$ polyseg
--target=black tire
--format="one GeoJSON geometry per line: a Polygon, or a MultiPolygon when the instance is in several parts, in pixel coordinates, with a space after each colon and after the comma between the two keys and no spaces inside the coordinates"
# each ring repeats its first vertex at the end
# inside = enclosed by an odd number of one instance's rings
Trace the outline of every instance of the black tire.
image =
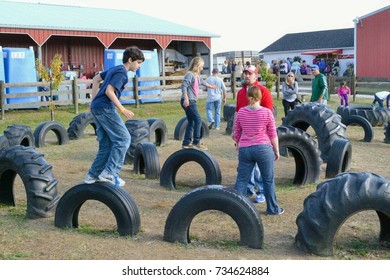
{"type": "Polygon", "coordinates": [[[349,140],[345,139],[337,139],[333,144],[329,154],[328,160],[326,168],[326,173],[325,178],[334,178],[337,174],[348,171],[350,169],[352,154],[352,146],[349,140]]]}
{"type": "Polygon", "coordinates": [[[178,170],[181,166],[187,162],[193,161],[201,165],[204,171],[206,176],[206,180],[205,185],[210,185],[221,184],[222,179],[221,172],[220,168],[217,162],[209,153],[195,149],[182,149],[175,152],[170,156],[166,160],[163,165],[160,174],[160,185],[169,189],[176,189],[176,175],[178,170]]]}
{"type": "Polygon", "coordinates": [[[351,106],[347,108],[338,107],[337,112],[343,117],[341,118],[345,118],[349,116],[355,115],[363,117],[369,121],[372,126],[372,127],[385,125],[384,124],[388,118],[386,111],[386,109],[382,108],[377,108],[373,110],[371,106],[358,105],[356,106],[351,106]]]}
{"type": "Polygon", "coordinates": [[[140,225],[140,218],[137,205],[131,197],[130,194],[120,187],[116,187],[111,184],[99,182],[92,184],[87,184],[83,183],[75,186],[66,191],[59,201],[55,215],[55,226],[61,228],[76,228],[79,226],[78,219],[80,208],[87,200],[96,200],[106,205],[113,213],[116,219],[118,233],[123,236],[128,235],[132,236],[138,233],[140,225]]]}
{"type": "Polygon", "coordinates": [[[147,120],[137,119],[130,119],[125,122],[125,125],[129,132],[131,137],[131,142],[129,147],[126,153],[125,159],[125,163],[129,164],[133,164],[134,158],[135,150],[138,144],[144,142],[149,142],[150,140],[149,128],[149,124],[147,120]]]}
{"type": "Polygon", "coordinates": [[[84,132],[87,126],[90,125],[93,127],[96,136],[96,127],[95,122],[93,116],[91,112],[84,112],[74,117],[72,121],[71,121],[67,130],[68,135],[70,140],[77,140],[83,138],[84,134],[84,132]]]}
{"type": "Polygon", "coordinates": [[[4,135],[0,135],[0,150],[4,149],[5,148],[9,147],[9,142],[6,136],[4,135]]]}
{"type": "Polygon", "coordinates": [[[358,173],[344,173],[339,175],[332,179],[320,183],[317,187],[317,191],[311,194],[305,199],[303,211],[297,216],[296,223],[298,227],[298,232],[295,238],[295,242],[298,247],[304,251],[322,256],[329,256],[333,255],[333,245],[336,233],[342,225],[349,217],[358,212],[368,210],[375,210],[378,215],[380,223],[380,231],[379,242],[390,242],[390,199],[389,192],[390,180],[372,173],[360,172],[358,173]]]}
{"type": "Polygon", "coordinates": [[[10,146],[13,146],[20,145],[28,147],[29,146],[34,146],[35,141],[34,136],[32,130],[29,126],[18,124],[13,124],[15,125],[8,126],[6,130],[5,129],[4,134],[7,138],[10,146]]]}
{"type": "Polygon", "coordinates": [[[149,130],[150,140],[155,143],[156,146],[165,146],[168,140],[168,129],[165,122],[161,119],[157,118],[151,118],[147,120],[149,124],[149,130]]]}
{"type": "Polygon", "coordinates": [[[158,179],[160,175],[160,165],[159,156],[156,147],[154,143],[148,142],[143,142],[138,144],[135,150],[133,165],[133,171],[137,174],[145,174],[146,179],[158,179]]]}
{"type": "Polygon", "coordinates": [[[17,146],[11,146],[0,151],[0,203],[16,206],[13,193],[13,186],[16,175],[19,175],[25,187],[27,198],[27,218],[32,219],[53,216],[52,211],[58,202],[59,198],[56,186],[58,182],[54,177],[52,173],[52,166],[45,161],[43,154],[37,152],[33,147],[17,146]]]}
{"type": "Polygon", "coordinates": [[[294,157],[296,167],[295,171],[295,175],[293,180],[293,184],[300,185],[308,184],[317,182],[321,174],[321,165],[323,161],[320,156],[320,152],[315,141],[313,140],[311,136],[302,130],[291,126],[279,126],[277,130],[280,148],[287,148],[289,155],[294,157]]]}
{"type": "Polygon", "coordinates": [[[372,126],[368,120],[363,117],[355,115],[352,115],[342,118],[342,123],[348,127],[350,125],[358,125],[362,127],[364,131],[364,137],[362,141],[365,142],[371,142],[373,138],[373,131],[372,126]]]}
{"type": "Polygon", "coordinates": [[[42,123],[38,125],[34,131],[35,145],[37,147],[43,147],[45,146],[45,142],[46,136],[49,131],[53,131],[55,134],[57,138],[58,142],[59,145],[63,145],[68,143],[69,141],[69,137],[67,131],[63,125],[61,123],[53,121],[48,121],[42,123]]]}
{"type": "MultiPolygon", "coordinates": [[[[180,119],[175,128],[174,133],[174,139],[177,140],[182,141],[184,138],[185,133],[187,125],[188,125],[188,121],[186,117],[182,117],[184,118],[180,119]]],[[[209,136],[209,130],[208,125],[206,121],[202,119],[201,134],[201,138],[208,138],[209,136]]]]}
{"type": "Polygon", "coordinates": [[[247,197],[239,194],[234,191],[219,185],[210,185],[198,188],[188,193],[177,202],[170,212],[165,223],[164,236],[164,241],[171,242],[179,242],[185,244],[190,243],[189,233],[191,222],[196,215],[204,211],[211,210],[218,210],[230,216],[236,223],[240,232],[240,245],[252,248],[259,249],[263,248],[263,241],[264,233],[261,218],[258,211],[247,197]]]}
{"type": "Polygon", "coordinates": [[[385,132],[384,133],[385,137],[384,142],[390,144],[390,119],[387,123],[387,124],[384,128],[385,132]]]}
{"type": "Polygon", "coordinates": [[[236,104],[225,104],[223,110],[223,117],[224,121],[228,122],[230,119],[235,113],[236,108],[236,104]]]}
{"type": "Polygon", "coordinates": [[[277,106],[274,104],[273,107],[273,116],[276,118],[278,114],[277,106]]]}
{"type": "Polygon", "coordinates": [[[345,134],[346,126],[341,121],[341,117],[330,108],[326,106],[315,103],[305,103],[307,104],[297,106],[287,114],[283,121],[283,125],[288,125],[299,128],[305,131],[311,126],[315,132],[318,139],[318,143],[321,153],[321,157],[324,162],[327,162],[328,154],[333,142],[337,139],[345,139],[345,134]]]}
{"type": "Polygon", "coordinates": [[[225,132],[226,135],[232,135],[233,131],[234,125],[235,114],[233,114],[233,115],[229,120],[226,127],[225,132]]]}

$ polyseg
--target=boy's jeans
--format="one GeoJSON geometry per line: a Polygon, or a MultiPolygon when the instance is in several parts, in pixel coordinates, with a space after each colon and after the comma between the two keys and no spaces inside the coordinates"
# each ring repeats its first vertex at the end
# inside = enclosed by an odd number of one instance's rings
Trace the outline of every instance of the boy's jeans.
{"type": "Polygon", "coordinates": [[[129,132],[115,108],[96,108],[91,110],[95,123],[97,136],[99,143],[99,148],[95,159],[88,173],[96,178],[105,169],[110,174],[117,176],[123,166],[126,153],[130,145],[131,137],[129,132]]]}

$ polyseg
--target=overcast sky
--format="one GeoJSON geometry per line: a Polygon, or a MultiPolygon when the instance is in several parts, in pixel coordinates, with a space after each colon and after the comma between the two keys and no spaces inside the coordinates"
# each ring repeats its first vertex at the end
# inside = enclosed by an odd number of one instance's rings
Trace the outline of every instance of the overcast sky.
{"type": "Polygon", "coordinates": [[[220,38],[212,38],[212,52],[215,53],[234,50],[253,50],[260,51],[284,35],[290,33],[337,29],[354,27],[353,19],[363,16],[390,5],[390,0],[362,0],[358,1],[328,0],[319,1],[287,0],[277,0],[263,1],[259,0],[235,1],[235,5],[231,5],[231,1],[209,0],[186,1],[180,0],[106,0],[102,1],[96,0],[15,0],[15,2],[34,2],[116,9],[125,9],[210,32],[220,35],[220,38]]]}

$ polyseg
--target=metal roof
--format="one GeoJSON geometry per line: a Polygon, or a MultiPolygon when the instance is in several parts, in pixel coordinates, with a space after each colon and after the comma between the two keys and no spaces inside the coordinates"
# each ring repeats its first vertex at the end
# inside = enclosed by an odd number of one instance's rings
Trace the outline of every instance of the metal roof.
{"type": "Polygon", "coordinates": [[[287,34],[282,37],[264,49],[259,52],[260,53],[280,52],[291,51],[316,50],[321,49],[337,49],[354,48],[354,28],[348,28],[346,29],[328,30],[311,32],[299,33],[287,34]]]}
{"type": "Polygon", "coordinates": [[[178,24],[134,12],[130,10],[121,10],[83,7],[48,4],[0,1],[0,27],[13,28],[22,28],[58,30],[92,31],[99,32],[114,32],[148,34],[171,35],[189,36],[220,37],[219,35],[178,24]]]}

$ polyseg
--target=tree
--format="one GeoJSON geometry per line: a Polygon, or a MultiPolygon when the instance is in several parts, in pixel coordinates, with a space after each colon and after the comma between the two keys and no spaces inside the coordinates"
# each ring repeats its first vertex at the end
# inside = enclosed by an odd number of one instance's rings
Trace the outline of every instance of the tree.
{"type": "Polygon", "coordinates": [[[263,60],[261,60],[258,65],[258,71],[262,80],[266,82],[266,86],[271,92],[273,87],[274,86],[277,79],[277,76],[271,72],[273,71],[268,67],[267,68],[267,63],[263,60]]]}
{"type": "Polygon", "coordinates": [[[63,76],[61,71],[62,61],[62,56],[59,54],[55,54],[53,58],[50,63],[50,68],[48,69],[43,65],[39,59],[36,60],[36,69],[43,81],[44,80],[50,83],[50,92],[51,100],[50,107],[51,117],[51,121],[54,121],[54,109],[55,107],[53,99],[53,90],[58,90],[59,86],[63,80],[63,76]]]}

